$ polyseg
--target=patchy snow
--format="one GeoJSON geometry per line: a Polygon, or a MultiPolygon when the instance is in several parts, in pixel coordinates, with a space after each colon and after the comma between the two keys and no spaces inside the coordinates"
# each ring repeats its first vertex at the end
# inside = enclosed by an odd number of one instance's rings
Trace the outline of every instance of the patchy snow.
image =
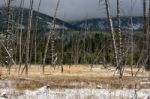
{"type": "MultiPolygon", "coordinates": [[[[55,29],[63,29],[67,30],[68,28],[66,26],[55,24],[55,29]]],[[[45,22],[49,25],[46,27],[50,28],[52,24],[51,22],[45,22]]]]}
{"type": "MultiPolygon", "coordinates": [[[[45,86],[41,88],[33,91],[29,90],[26,90],[20,93],[19,95],[13,96],[9,99],[119,99],[123,97],[123,98],[128,99],[135,99],[136,97],[139,98],[145,99],[149,99],[150,95],[150,89],[146,89],[136,90],[136,94],[135,91],[135,90],[124,89],[120,90],[121,89],[116,90],[108,89],[49,89],[47,88],[49,87],[45,86]]],[[[8,95],[14,95],[14,89],[10,89],[6,88],[7,89],[0,89],[0,95],[1,95],[0,99],[7,99],[3,97],[1,97],[5,95],[9,97],[11,97],[8,95]]]]}
{"type": "Polygon", "coordinates": [[[15,91],[14,89],[6,88],[1,89],[0,87],[0,99],[12,99],[13,95],[14,95],[15,91]]]}

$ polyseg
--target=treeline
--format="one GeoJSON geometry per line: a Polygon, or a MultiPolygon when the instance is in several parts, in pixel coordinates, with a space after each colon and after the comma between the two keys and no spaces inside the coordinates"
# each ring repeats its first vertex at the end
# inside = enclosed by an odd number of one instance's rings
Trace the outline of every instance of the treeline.
{"type": "MultiPolygon", "coordinates": [[[[112,42],[111,36],[109,32],[89,31],[76,31],[72,30],[66,31],[62,30],[59,30],[55,31],[55,54],[56,64],[104,64],[113,64],[114,62],[114,58],[112,42]]],[[[35,45],[34,47],[35,42],[33,32],[33,30],[31,34],[30,53],[30,64],[42,64],[42,62],[45,46],[47,34],[39,31],[37,37],[37,42],[36,40],[37,45],[36,52],[35,51],[35,45]]],[[[142,48],[141,50],[142,44],[142,40],[141,34],[143,34],[139,32],[135,32],[133,38],[134,36],[134,50],[133,54],[134,64],[137,64],[141,54],[142,48]]],[[[124,62],[130,63],[130,56],[131,58],[130,52],[126,53],[126,52],[129,47],[127,43],[128,43],[127,39],[128,33],[123,32],[123,41],[125,45],[124,46],[124,52],[128,56],[124,57],[124,62]]],[[[13,58],[18,65],[19,63],[19,45],[18,38],[13,46],[14,46],[13,54],[13,58]]],[[[23,33],[22,44],[22,64],[26,63],[25,62],[25,49],[26,45],[25,43],[26,37],[25,33],[23,33]]],[[[5,50],[1,44],[0,57],[1,63],[4,64],[6,63],[4,58],[5,54],[7,54],[5,50]]],[[[51,45],[49,45],[46,61],[46,64],[51,64],[51,45]]]]}

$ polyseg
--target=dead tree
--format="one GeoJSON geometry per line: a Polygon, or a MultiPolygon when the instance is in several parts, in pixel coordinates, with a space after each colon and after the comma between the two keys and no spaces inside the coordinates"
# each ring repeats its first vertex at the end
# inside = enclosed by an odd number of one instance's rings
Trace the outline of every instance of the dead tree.
{"type": "MultiPolygon", "coordinates": [[[[143,66],[144,64],[144,69],[148,70],[147,67],[150,67],[150,66],[149,63],[150,65],[149,58],[149,48],[150,48],[149,44],[150,36],[148,32],[149,28],[148,30],[149,26],[148,27],[149,22],[148,24],[149,20],[147,16],[147,6],[146,1],[148,0],[142,0],[143,10],[143,46],[141,56],[143,56],[139,58],[137,65],[137,67],[139,67],[139,63],[142,61],[143,66]]],[[[141,68],[139,68],[135,74],[135,78],[136,77],[141,68]]],[[[148,17],[149,15],[149,10],[148,12],[148,17]]],[[[150,3],[150,1],[148,2],[150,3]]],[[[148,5],[150,6],[150,4],[148,5]]]]}
{"type": "Polygon", "coordinates": [[[147,6],[146,8],[147,4],[146,6],[146,0],[143,0],[143,21],[144,19],[143,24],[143,50],[144,54],[143,52],[144,55],[143,62],[145,66],[144,65],[145,69],[148,67],[147,60],[148,57],[147,56],[148,53],[146,52],[148,51],[147,48],[147,12],[146,14],[147,10],[147,6]]]}
{"type": "MultiPolygon", "coordinates": [[[[52,24],[50,28],[50,30],[48,34],[47,41],[45,47],[45,49],[43,58],[43,62],[42,71],[44,75],[45,67],[45,63],[48,49],[49,45],[50,39],[54,39],[53,36],[54,38],[54,33],[53,33],[55,29],[55,24],[57,12],[59,6],[60,0],[58,0],[55,11],[53,19],[52,24]]],[[[54,54],[53,49],[54,45],[53,47],[54,44],[54,40],[51,40],[51,45],[52,49],[51,47],[52,51],[51,49],[52,55],[51,54],[52,58],[52,63],[53,65],[54,57],[53,59],[54,54]]]]}
{"type": "Polygon", "coordinates": [[[130,45],[130,51],[129,49],[130,55],[130,57],[131,61],[130,59],[131,72],[132,78],[133,76],[133,51],[134,53],[133,49],[134,51],[133,46],[134,46],[133,43],[133,23],[132,16],[130,17],[129,30],[129,44],[128,48],[130,45]]]}
{"type": "Polygon", "coordinates": [[[16,64],[12,56],[11,55],[11,54],[4,44],[2,43],[4,42],[0,41],[1,44],[7,53],[8,56],[11,60],[14,65],[16,65],[16,64]]]}
{"type": "Polygon", "coordinates": [[[20,28],[19,37],[19,63],[18,74],[19,72],[21,67],[22,61],[22,37],[23,27],[22,29],[23,21],[23,10],[24,0],[21,0],[20,3],[19,14],[20,18],[18,18],[19,20],[18,25],[19,23],[18,28],[20,28]]]}
{"type": "Polygon", "coordinates": [[[33,10],[33,0],[30,0],[30,6],[29,11],[30,9],[29,13],[28,26],[27,32],[26,45],[26,51],[25,64],[25,73],[27,77],[28,75],[28,69],[29,61],[29,57],[30,43],[30,37],[32,24],[32,20],[33,10]]]}
{"type": "Polygon", "coordinates": [[[147,59],[148,57],[147,63],[145,69],[146,67],[146,70],[150,71],[150,44],[149,46],[150,42],[150,0],[149,2],[148,10],[147,19],[147,59]]]}
{"type": "MultiPolygon", "coordinates": [[[[129,36],[130,40],[129,39],[130,43],[131,49],[130,47],[131,51],[130,49],[131,55],[130,53],[131,57],[131,63],[130,61],[131,70],[131,74],[132,78],[134,75],[133,70],[134,58],[133,60],[134,54],[134,45],[133,32],[133,8],[134,10],[133,5],[132,3],[131,10],[130,23],[130,28],[129,26],[130,30],[129,29],[130,33],[130,38],[129,36]]],[[[133,1],[132,2],[133,4],[133,1]]]]}
{"type": "Polygon", "coordinates": [[[32,63],[32,58],[34,46],[33,47],[34,43],[34,36],[35,36],[33,32],[30,37],[30,45],[29,58],[29,64],[30,62],[29,67],[31,67],[32,63]]]}
{"type": "Polygon", "coordinates": [[[115,59],[115,64],[117,68],[118,70],[119,68],[119,64],[118,57],[118,53],[117,49],[116,42],[115,34],[112,21],[111,12],[110,11],[109,0],[105,0],[105,4],[107,16],[109,25],[109,29],[111,33],[112,37],[113,44],[115,59]]]}
{"type": "Polygon", "coordinates": [[[118,50],[118,58],[119,62],[118,67],[120,72],[120,76],[123,76],[122,69],[122,65],[123,65],[121,61],[120,61],[122,57],[122,47],[123,49],[122,40],[121,29],[120,16],[120,0],[117,0],[117,31],[119,38],[118,36],[119,40],[118,45],[119,43],[118,50]]]}
{"type": "Polygon", "coordinates": [[[78,65],[79,64],[79,60],[81,51],[80,41],[81,41],[79,34],[80,36],[81,31],[79,31],[75,36],[74,34],[75,41],[75,45],[73,42],[74,47],[73,45],[74,49],[74,57],[73,55],[74,60],[73,60],[75,65],[78,65]]]}
{"type": "Polygon", "coordinates": [[[88,24],[87,20],[88,16],[87,14],[86,20],[84,26],[85,24],[84,30],[85,28],[84,35],[84,45],[83,46],[84,50],[84,54],[83,58],[84,60],[84,64],[87,64],[86,55],[86,41],[88,28],[88,24]]]}
{"type": "Polygon", "coordinates": [[[42,1],[43,0],[40,0],[39,3],[38,7],[37,12],[38,13],[36,17],[35,29],[34,42],[34,64],[36,64],[37,58],[37,40],[38,26],[39,19],[38,16],[39,18],[39,13],[42,1]]]}
{"type": "Polygon", "coordinates": [[[8,69],[8,73],[10,74],[10,70],[12,63],[12,61],[11,61],[13,57],[12,58],[13,54],[13,43],[15,36],[13,32],[14,25],[13,24],[14,20],[13,19],[13,8],[11,6],[13,0],[8,0],[7,3],[7,9],[6,14],[7,12],[7,16],[6,19],[7,17],[6,23],[7,21],[6,25],[5,38],[5,44],[4,42],[5,45],[3,46],[7,47],[5,49],[8,54],[9,52],[9,56],[6,55],[5,59],[6,58],[5,64],[6,63],[8,69]],[[11,59],[10,57],[11,55],[11,59]]]}
{"type": "Polygon", "coordinates": [[[61,46],[62,44],[61,49],[61,72],[63,73],[64,70],[63,65],[64,60],[63,62],[64,58],[64,31],[65,33],[64,28],[64,24],[63,22],[63,26],[62,37],[62,41],[60,42],[62,42],[61,46]]]}

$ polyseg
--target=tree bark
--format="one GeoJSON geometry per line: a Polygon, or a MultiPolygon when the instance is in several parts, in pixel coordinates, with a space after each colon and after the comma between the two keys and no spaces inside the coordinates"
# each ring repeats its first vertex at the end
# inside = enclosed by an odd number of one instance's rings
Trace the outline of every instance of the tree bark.
{"type": "Polygon", "coordinates": [[[117,0],[117,31],[119,38],[119,44],[118,48],[119,46],[118,51],[118,61],[119,61],[118,65],[120,73],[121,78],[123,76],[122,69],[122,64],[123,66],[122,61],[119,60],[123,60],[120,58],[124,58],[122,56],[122,46],[123,48],[122,41],[121,29],[120,16],[120,0],[117,0]]]}
{"type": "Polygon", "coordinates": [[[148,58],[147,56],[148,60],[146,66],[146,70],[149,71],[150,71],[150,44],[149,46],[150,42],[150,0],[149,3],[148,9],[147,20],[147,52],[148,58]]]}
{"type": "Polygon", "coordinates": [[[148,57],[147,53],[148,55],[147,51],[148,53],[147,44],[147,17],[146,13],[147,11],[146,4],[146,0],[143,0],[143,21],[144,19],[143,24],[143,50],[144,54],[143,52],[144,56],[143,62],[145,66],[144,66],[146,70],[148,63],[147,65],[147,61],[145,61],[148,57]]]}
{"type": "MultiPolygon", "coordinates": [[[[49,44],[51,36],[52,36],[55,28],[55,20],[56,20],[57,9],[58,10],[59,4],[60,3],[60,0],[58,0],[57,5],[56,5],[55,13],[54,13],[53,21],[52,21],[52,25],[51,25],[49,33],[48,33],[47,41],[45,46],[44,56],[43,56],[43,66],[42,66],[42,71],[44,75],[44,72],[45,72],[45,61],[46,61],[47,51],[48,51],[49,44]]],[[[51,43],[53,43],[52,41],[51,43]]],[[[52,47],[52,44],[51,44],[52,47]]],[[[52,52],[53,53],[53,52],[52,52]]],[[[53,54],[52,54],[53,55],[53,54]]],[[[53,60],[53,59],[52,60],[53,60]]]]}
{"type": "Polygon", "coordinates": [[[37,60],[37,37],[38,29],[37,31],[38,25],[38,21],[39,21],[38,17],[39,15],[39,11],[41,6],[42,0],[40,0],[39,3],[37,12],[38,12],[37,16],[35,17],[37,17],[36,20],[35,28],[36,28],[34,40],[34,64],[38,63],[36,62],[37,60]]]}
{"type": "MultiPolygon", "coordinates": [[[[18,74],[19,74],[22,63],[22,35],[23,29],[21,28],[19,35],[19,63],[18,74]]],[[[21,15],[20,22],[21,27],[23,23],[23,10],[24,0],[21,0],[20,7],[20,17],[21,15]]]]}
{"type": "Polygon", "coordinates": [[[118,69],[119,64],[118,57],[118,53],[116,43],[115,35],[113,27],[112,19],[110,11],[109,2],[109,0],[105,0],[105,4],[106,8],[107,16],[109,24],[109,28],[112,36],[113,45],[115,58],[115,64],[118,69]]]}
{"type": "MultiPolygon", "coordinates": [[[[62,47],[61,52],[62,50],[61,55],[62,53],[61,58],[61,72],[63,73],[64,70],[63,65],[64,60],[63,62],[64,58],[64,30],[63,28],[62,35],[62,47]]],[[[64,28],[64,23],[63,26],[64,28]]]]}
{"type": "Polygon", "coordinates": [[[29,61],[29,57],[30,43],[30,39],[31,31],[32,23],[33,9],[33,0],[30,0],[30,9],[29,14],[28,27],[27,33],[26,46],[26,55],[25,60],[26,58],[25,63],[25,73],[27,77],[28,75],[28,71],[29,61]]]}

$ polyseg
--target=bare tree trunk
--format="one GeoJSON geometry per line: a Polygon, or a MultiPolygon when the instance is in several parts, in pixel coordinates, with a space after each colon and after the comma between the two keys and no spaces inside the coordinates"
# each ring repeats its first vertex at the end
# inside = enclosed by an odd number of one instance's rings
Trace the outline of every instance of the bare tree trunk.
{"type": "Polygon", "coordinates": [[[74,52],[74,48],[73,44],[74,46],[73,41],[74,36],[72,32],[71,37],[72,41],[71,42],[71,64],[69,66],[69,70],[70,68],[73,64],[74,63],[73,58],[74,54],[73,56],[74,52]]]}
{"type": "Polygon", "coordinates": [[[74,61],[74,62],[77,66],[79,64],[80,52],[80,39],[79,38],[80,32],[76,35],[75,40],[76,44],[75,45],[75,51],[74,49],[75,53],[74,51],[75,55],[74,58],[75,56],[74,61]]]}
{"type": "Polygon", "coordinates": [[[122,65],[123,65],[121,61],[120,61],[122,57],[122,46],[123,48],[122,41],[121,29],[120,16],[120,0],[117,0],[117,30],[119,38],[119,44],[118,48],[119,46],[118,51],[118,58],[119,62],[118,66],[120,71],[120,77],[124,76],[123,75],[122,70],[122,65]]]}
{"type": "Polygon", "coordinates": [[[20,5],[20,17],[21,15],[20,21],[20,25],[21,27],[19,35],[19,63],[18,74],[19,74],[22,62],[22,36],[23,28],[22,30],[23,18],[23,10],[24,0],[21,0],[20,5]]]}
{"type": "MultiPolygon", "coordinates": [[[[62,53],[61,62],[61,70],[62,74],[64,70],[63,67],[64,54],[64,30],[63,28],[62,37],[62,47],[61,51],[62,49],[61,55],[62,53]]],[[[63,26],[64,28],[64,23],[63,26]]]]}
{"type": "Polygon", "coordinates": [[[40,7],[41,7],[42,0],[39,1],[38,10],[37,9],[38,13],[38,14],[36,18],[36,22],[35,26],[36,30],[35,32],[35,36],[34,41],[35,39],[34,44],[34,64],[36,64],[37,58],[37,35],[38,29],[37,31],[38,25],[38,23],[39,19],[38,19],[40,7]]]}
{"type": "Polygon", "coordinates": [[[12,56],[11,55],[11,54],[4,44],[0,41],[1,44],[7,53],[9,57],[9,60],[10,58],[12,62],[15,66],[16,64],[12,56]]]}
{"type": "Polygon", "coordinates": [[[132,16],[131,15],[130,20],[129,33],[130,31],[129,38],[129,46],[131,46],[130,49],[130,57],[131,61],[130,59],[131,72],[131,76],[133,77],[133,51],[134,53],[133,49],[134,51],[133,47],[134,49],[133,45],[134,47],[133,42],[133,23],[132,16]]]}
{"type": "Polygon", "coordinates": [[[115,62],[117,69],[119,65],[118,57],[118,53],[116,44],[115,33],[114,32],[112,20],[110,10],[109,4],[109,0],[105,0],[105,4],[106,8],[107,16],[109,24],[109,28],[112,36],[113,44],[114,52],[115,58],[115,62]]]}
{"type": "Polygon", "coordinates": [[[86,34],[87,36],[88,24],[87,19],[88,15],[86,18],[85,25],[84,29],[85,27],[84,35],[84,55],[83,60],[84,58],[84,64],[87,64],[86,55],[86,36],[87,38],[86,34]]]}
{"type": "Polygon", "coordinates": [[[147,56],[148,59],[146,69],[148,71],[150,71],[150,44],[149,46],[150,42],[150,2],[149,0],[149,4],[148,8],[149,6],[148,10],[147,21],[147,52],[148,58],[147,56]]]}
{"type": "Polygon", "coordinates": [[[130,61],[131,69],[131,74],[132,78],[134,75],[133,71],[133,67],[134,59],[133,60],[134,56],[134,46],[133,33],[133,8],[134,10],[133,5],[133,0],[132,3],[131,10],[130,23],[130,30],[131,36],[130,34],[131,38],[130,36],[131,40],[130,42],[132,43],[130,43],[131,47],[131,63],[130,61]]]}
{"type": "MultiPolygon", "coordinates": [[[[12,18],[13,13],[11,5],[12,4],[12,0],[8,0],[7,3],[7,22],[6,37],[5,43],[6,45],[6,49],[4,50],[8,49],[7,50],[12,58],[12,50],[13,52],[12,44],[13,46],[12,42],[13,38],[12,40],[13,32],[13,16],[12,18]]],[[[6,56],[6,62],[8,70],[9,75],[10,74],[11,62],[11,58],[10,60],[9,56],[6,56]]]]}
{"type": "MultiPolygon", "coordinates": [[[[144,20],[143,27],[143,45],[144,57],[144,61],[143,59],[144,63],[145,63],[145,61],[147,58],[147,42],[146,44],[147,40],[147,19],[146,12],[147,12],[146,8],[147,10],[146,5],[146,0],[143,0],[143,16],[144,20]]],[[[145,65],[145,69],[147,66],[147,64],[143,64],[145,65]]],[[[147,63],[147,62],[146,61],[146,63],[147,63]]]]}
{"type": "Polygon", "coordinates": [[[33,66],[32,65],[32,60],[33,50],[34,46],[33,48],[34,43],[33,45],[34,41],[34,37],[35,37],[34,33],[30,35],[30,39],[31,37],[30,41],[30,45],[29,58],[29,64],[30,62],[29,67],[33,66]]]}
{"type": "MultiPolygon", "coordinates": [[[[57,11],[59,6],[60,0],[58,0],[55,11],[53,19],[52,24],[50,28],[50,31],[49,31],[47,40],[44,53],[43,60],[43,62],[42,71],[44,75],[44,73],[45,69],[44,71],[45,67],[45,63],[48,49],[49,45],[50,39],[54,31],[55,27],[55,23],[57,11]]],[[[53,42],[52,41],[52,43],[53,43],[53,42]]],[[[53,53],[52,54],[53,56],[53,53]]],[[[53,60],[53,59],[52,58],[52,60],[53,60]]]]}
{"type": "Polygon", "coordinates": [[[30,9],[29,14],[28,27],[27,33],[26,46],[26,55],[25,60],[26,58],[25,63],[25,71],[26,69],[25,73],[27,77],[28,75],[28,71],[29,61],[29,57],[30,43],[30,37],[32,24],[32,20],[33,10],[33,0],[30,0],[30,9]]]}

